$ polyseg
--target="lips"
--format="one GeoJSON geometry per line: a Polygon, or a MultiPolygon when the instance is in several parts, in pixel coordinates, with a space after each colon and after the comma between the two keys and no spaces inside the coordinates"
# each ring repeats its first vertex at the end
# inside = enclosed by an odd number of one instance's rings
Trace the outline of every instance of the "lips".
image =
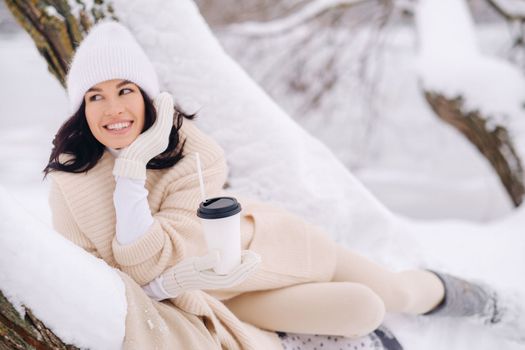
{"type": "Polygon", "coordinates": [[[131,129],[133,122],[134,121],[119,121],[117,122],[113,122],[109,124],[103,126],[105,130],[111,134],[123,134],[127,133],[131,129]]]}

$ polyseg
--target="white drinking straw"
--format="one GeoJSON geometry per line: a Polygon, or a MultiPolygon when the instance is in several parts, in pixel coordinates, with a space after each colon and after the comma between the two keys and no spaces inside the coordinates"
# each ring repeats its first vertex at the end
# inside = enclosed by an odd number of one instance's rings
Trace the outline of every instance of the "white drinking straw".
{"type": "Polygon", "coordinates": [[[195,152],[197,165],[198,175],[200,186],[201,194],[201,198],[203,202],[206,200],[206,196],[204,186],[203,178],[202,173],[200,160],[199,153],[197,152],[195,152]]]}

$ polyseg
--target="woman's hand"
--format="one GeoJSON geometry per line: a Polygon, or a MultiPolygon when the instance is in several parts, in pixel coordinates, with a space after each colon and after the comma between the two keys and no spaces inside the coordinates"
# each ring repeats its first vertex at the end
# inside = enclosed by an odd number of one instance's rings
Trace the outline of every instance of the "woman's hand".
{"type": "Polygon", "coordinates": [[[146,179],[146,164],[154,157],[166,150],[169,143],[169,138],[173,125],[174,106],[172,96],[166,92],[162,92],[153,101],[157,113],[157,117],[153,125],[147,130],[139,135],[135,141],[130,145],[122,150],[115,162],[112,175],[137,179],[146,179]]]}
{"type": "Polygon", "coordinates": [[[260,255],[245,249],[242,253],[241,264],[236,267],[227,275],[219,275],[211,270],[220,260],[218,252],[214,252],[202,257],[193,257],[185,259],[175,266],[168,269],[160,276],[142,288],[152,298],[159,300],[170,298],[174,298],[187,291],[196,290],[211,290],[228,288],[240,284],[255,272],[261,261],[260,255]]]}

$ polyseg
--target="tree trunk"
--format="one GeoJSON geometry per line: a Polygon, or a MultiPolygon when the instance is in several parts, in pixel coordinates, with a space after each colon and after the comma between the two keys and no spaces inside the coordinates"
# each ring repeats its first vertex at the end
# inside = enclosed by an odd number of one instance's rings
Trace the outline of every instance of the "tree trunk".
{"type": "Polygon", "coordinates": [[[60,350],[65,349],[70,350],[79,349],[73,346],[64,344],[60,339],[39,320],[33,314],[30,310],[24,307],[25,313],[24,317],[21,316],[0,291],[0,350],[13,350],[24,349],[39,350],[56,349],[60,350]]]}
{"type": "MultiPolygon", "coordinates": [[[[80,9],[75,17],[67,0],[5,0],[6,5],[21,26],[26,30],[33,40],[38,50],[47,62],[49,70],[59,81],[64,87],[68,66],[75,49],[91,26],[98,21],[106,17],[110,17],[116,20],[111,4],[105,4],[103,0],[96,0],[87,6],[82,0],[75,0],[77,5],[80,9]]],[[[65,344],[39,320],[32,313],[29,309],[25,308],[25,316],[21,316],[0,291],[0,350],[29,349],[33,350],[60,349],[78,349],[74,346],[65,344]]]]}
{"type": "Polygon", "coordinates": [[[498,175],[503,185],[516,208],[522,203],[525,190],[524,185],[523,168],[520,159],[515,150],[509,135],[505,127],[498,125],[494,127],[489,127],[486,119],[477,111],[472,111],[466,113],[462,111],[463,101],[462,97],[458,97],[451,99],[445,97],[437,93],[429,91],[425,91],[425,95],[426,99],[440,119],[451,125],[465,136],[483,155],[490,163],[498,175]]]}
{"type": "Polygon", "coordinates": [[[97,0],[89,7],[80,0],[76,0],[77,5],[80,9],[76,18],[73,14],[67,0],[4,0],[7,6],[21,26],[26,30],[33,40],[38,50],[48,63],[48,69],[64,87],[68,65],[76,48],[81,41],[84,35],[94,23],[106,17],[116,18],[111,4],[104,4],[104,0],[97,0]]]}

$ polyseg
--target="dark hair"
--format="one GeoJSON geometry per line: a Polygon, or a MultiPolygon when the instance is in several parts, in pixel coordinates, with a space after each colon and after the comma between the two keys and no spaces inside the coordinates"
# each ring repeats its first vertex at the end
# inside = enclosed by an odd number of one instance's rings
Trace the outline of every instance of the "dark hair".
{"type": "MultiPolygon", "coordinates": [[[[44,178],[52,171],[61,171],[73,173],[79,173],[86,172],[94,167],[103,155],[105,146],[98,141],[93,135],[87,123],[85,112],[85,101],[83,101],[80,107],[60,128],[53,140],[53,148],[47,165],[43,170],[44,178]],[[62,163],[58,160],[61,154],[72,155],[73,157],[62,163]]],[[[162,169],[171,167],[183,158],[182,152],[185,140],[181,141],[178,132],[182,125],[184,118],[190,119],[194,119],[195,114],[186,114],[177,106],[175,106],[174,119],[174,124],[169,136],[169,143],[166,150],[149,161],[146,166],[147,169],[162,169]]],[[[152,100],[143,90],[139,88],[145,104],[145,120],[143,132],[153,125],[156,119],[156,112],[152,100]]]]}

